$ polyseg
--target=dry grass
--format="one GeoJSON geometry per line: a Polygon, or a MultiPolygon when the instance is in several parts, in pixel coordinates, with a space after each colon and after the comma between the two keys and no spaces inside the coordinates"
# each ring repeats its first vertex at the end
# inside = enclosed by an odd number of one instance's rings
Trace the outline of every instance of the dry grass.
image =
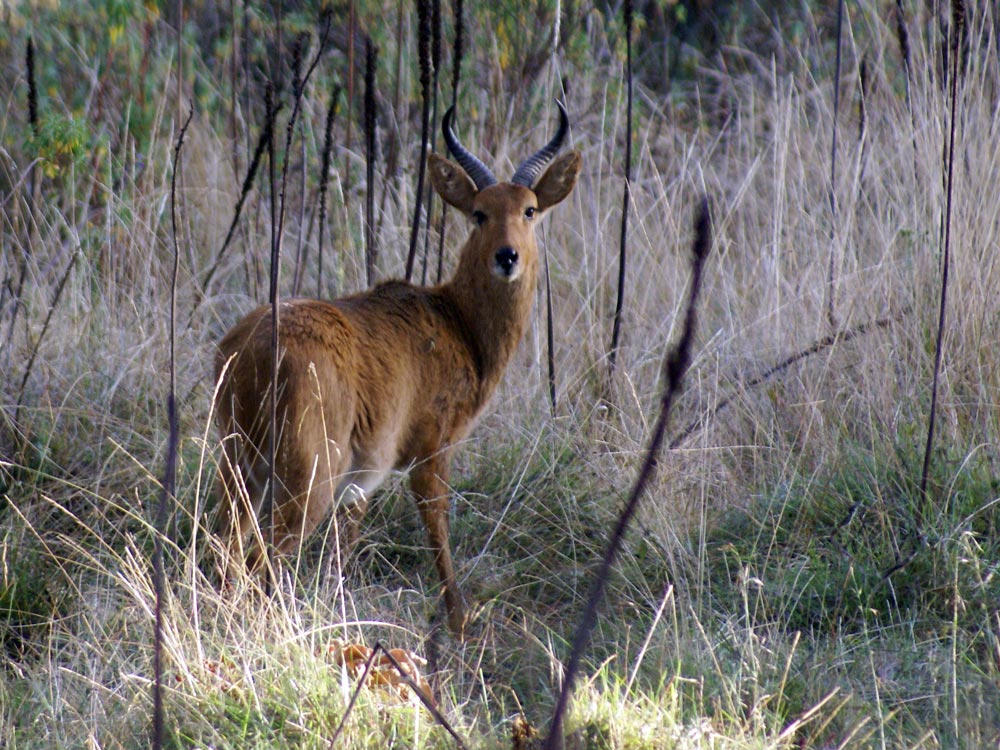
{"type": "MultiPolygon", "coordinates": [[[[705,282],[695,361],[671,425],[705,422],[663,461],[613,582],[570,727],[573,748],[986,747],[998,732],[997,473],[1000,312],[1000,176],[996,21],[984,5],[971,13],[968,68],[960,84],[950,320],[946,338],[927,550],[887,583],[879,576],[909,547],[926,418],[937,304],[947,98],[935,71],[930,24],[911,26],[913,112],[907,108],[893,28],[878,13],[856,10],[845,46],[848,61],[868,53],[871,85],[863,143],[855,140],[857,79],[844,75],[836,223],[828,205],[832,85],[824,46],[788,47],[781,69],[744,48],[729,51],[755,72],[726,77],[707,64],[697,87],[666,100],[638,89],[628,290],[616,378],[609,391],[605,356],[615,299],[624,111],[619,62],[601,57],[601,28],[590,30],[594,57],[586,66],[550,66],[517,101],[502,109],[486,53],[463,97],[462,138],[503,173],[546,134],[561,74],[572,74],[572,142],[584,155],[585,171],[573,196],[547,218],[540,237],[552,267],[559,411],[549,414],[543,304],[492,406],[456,460],[452,540],[460,578],[476,610],[469,642],[430,635],[438,616],[437,585],[419,524],[400,478],[383,491],[366,520],[360,550],[341,569],[323,537],[314,541],[291,577],[269,598],[245,580],[222,592],[201,574],[218,442],[210,421],[212,348],[224,330],[266,295],[267,192],[255,188],[237,239],[202,300],[199,284],[225,236],[242,177],[233,167],[228,121],[199,106],[182,154],[178,362],[181,440],[177,499],[167,547],[167,727],[175,747],[326,747],[354,686],[329,655],[335,639],[403,647],[429,658],[429,680],[447,717],[474,747],[509,747],[510,719],[522,713],[543,732],[559,685],[561,660],[617,509],[635,475],[661,385],[661,362],[685,298],[693,210],[701,193],[712,196],[716,241],[705,282]],[[827,335],[826,286],[830,251],[835,259],[836,317],[844,330],[887,316],[894,323],[810,355],[754,386],[755,376],[827,335]]],[[[178,113],[172,72],[163,65],[143,153],[108,120],[89,121],[97,146],[44,180],[33,213],[25,200],[26,147],[10,144],[0,155],[3,218],[0,233],[2,416],[0,435],[0,747],[146,747],[149,729],[152,644],[151,524],[166,440],[170,154],[178,113]],[[25,257],[27,284],[8,344],[11,294],[25,257]],[[41,339],[61,272],[80,255],[41,339]],[[34,348],[39,351],[22,396],[18,387],[34,348]]],[[[359,289],[364,277],[362,156],[341,150],[334,156],[328,235],[337,290],[359,289]]],[[[421,709],[366,690],[349,724],[342,747],[452,747],[450,737],[421,709]]],[[[405,264],[416,167],[410,156],[381,206],[379,276],[400,275],[405,264]]],[[[24,132],[23,81],[7,74],[0,133],[5,144],[24,132]]],[[[302,133],[313,169],[327,104],[319,86],[304,103],[302,133]]],[[[291,285],[296,244],[317,240],[288,213],[282,285],[291,285]]],[[[415,154],[419,126],[399,114],[404,154],[415,154]]],[[[466,230],[452,213],[446,245],[450,261],[466,230]]],[[[4,42],[4,64],[18,74],[14,42],[4,42]]],[[[70,55],[71,42],[54,33],[52,54],[70,55]]],[[[314,293],[315,246],[302,288],[314,293]]],[[[199,67],[199,75],[221,87],[226,74],[199,67]]],[[[302,200],[293,162],[289,203],[302,200]]]]}

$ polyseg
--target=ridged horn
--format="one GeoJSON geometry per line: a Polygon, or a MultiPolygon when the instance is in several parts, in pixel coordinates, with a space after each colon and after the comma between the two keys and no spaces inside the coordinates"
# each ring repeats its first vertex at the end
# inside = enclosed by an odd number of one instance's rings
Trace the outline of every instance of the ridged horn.
{"type": "Polygon", "coordinates": [[[557,101],[560,114],[560,123],[558,131],[551,141],[521,164],[515,172],[511,179],[511,183],[531,188],[541,171],[555,155],[561,147],[569,128],[569,121],[567,113],[562,103],[557,101]]]}
{"type": "Polygon", "coordinates": [[[454,104],[445,113],[442,123],[444,139],[448,149],[475,184],[479,191],[497,183],[497,179],[488,167],[470,152],[460,143],[451,126],[454,104]]]}

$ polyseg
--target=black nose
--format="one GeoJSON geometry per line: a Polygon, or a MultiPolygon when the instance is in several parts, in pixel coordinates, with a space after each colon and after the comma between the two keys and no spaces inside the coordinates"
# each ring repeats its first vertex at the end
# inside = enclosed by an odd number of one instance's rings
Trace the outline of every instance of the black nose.
{"type": "Polygon", "coordinates": [[[518,253],[512,248],[508,246],[500,248],[496,253],[495,258],[496,264],[503,274],[509,276],[512,272],[518,260],[518,253]]]}

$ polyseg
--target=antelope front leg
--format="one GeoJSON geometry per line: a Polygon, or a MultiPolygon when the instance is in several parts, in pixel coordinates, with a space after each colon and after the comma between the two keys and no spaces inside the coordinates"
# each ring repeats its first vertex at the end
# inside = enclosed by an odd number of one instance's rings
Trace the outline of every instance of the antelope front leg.
{"type": "Polygon", "coordinates": [[[449,542],[449,497],[446,482],[446,462],[432,459],[414,469],[411,475],[411,487],[416,496],[418,507],[427,530],[430,546],[435,558],[435,564],[443,587],[449,627],[456,637],[462,639],[465,621],[462,596],[455,578],[449,542]]]}

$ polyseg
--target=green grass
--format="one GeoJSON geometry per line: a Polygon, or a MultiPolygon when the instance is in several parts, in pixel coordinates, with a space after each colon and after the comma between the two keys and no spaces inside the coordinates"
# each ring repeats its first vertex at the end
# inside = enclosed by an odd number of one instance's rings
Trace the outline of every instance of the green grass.
{"type": "MultiPolygon", "coordinates": [[[[908,535],[914,527],[913,511],[921,504],[919,491],[898,455],[863,455],[830,476],[811,477],[758,500],[745,509],[729,512],[710,533],[706,547],[713,596],[723,609],[738,609],[747,627],[783,641],[798,635],[811,646],[809,655],[794,660],[793,679],[800,704],[792,715],[816,701],[823,684],[853,691],[841,713],[871,717],[872,700],[889,728],[909,737],[939,726],[943,744],[966,742],[973,731],[970,747],[987,740],[1000,718],[995,709],[997,664],[991,659],[982,662],[980,655],[997,647],[995,613],[997,582],[993,573],[998,552],[992,527],[996,520],[996,481],[988,457],[969,460],[960,473],[934,489],[949,500],[951,512],[934,517],[938,534],[919,547],[908,535]],[[950,702],[962,707],[949,727],[950,702]],[[915,557],[891,575],[886,574],[915,551],[915,557]]],[[[788,697],[788,686],[778,695],[788,697]]]]}
{"type": "MultiPolygon", "coordinates": [[[[177,491],[166,542],[168,595],[164,605],[167,744],[179,748],[327,748],[355,687],[330,654],[340,640],[403,649],[429,660],[424,670],[444,715],[473,748],[508,748],[519,716],[544,736],[594,569],[638,469],[658,403],[663,356],[684,304],[693,211],[702,192],[711,194],[715,232],[692,367],[669,433],[703,419],[677,450],[664,455],[613,574],[567,725],[567,746],[576,750],[750,748],[981,748],[995,745],[1000,731],[1000,468],[997,463],[1000,321],[996,137],[995,10],[970,8],[970,46],[961,86],[950,299],[937,436],[927,498],[919,491],[937,313],[942,146],[949,120],[933,24],[907,6],[913,61],[909,112],[890,4],[848,8],[836,219],[830,217],[828,189],[833,57],[826,12],[774,4],[782,33],[748,13],[723,19],[709,47],[683,47],[666,98],[652,51],[643,57],[637,102],[625,322],[615,382],[608,386],[605,359],[615,298],[624,128],[621,23],[590,6],[563,6],[561,57],[530,71],[500,62],[526,59],[543,43],[553,8],[533,7],[529,34],[512,5],[471,11],[460,101],[462,138],[502,175],[550,130],[553,100],[568,80],[573,145],[584,153],[584,173],[572,197],[546,218],[540,236],[552,268],[558,407],[549,410],[543,303],[487,414],[456,454],[451,542],[472,619],[465,643],[441,633],[440,587],[405,480],[395,476],[372,503],[356,553],[339,565],[325,528],[269,597],[246,578],[219,589],[208,564],[218,438],[210,419],[212,351],[223,332],[266,295],[269,203],[263,181],[252,190],[233,245],[205,293],[199,288],[228,228],[260,120],[260,78],[233,80],[229,14],[195,2],[183,40],[183,91],[176,92],[177,39],[167,20],[140,3],[19,4],[1,39],[0,290],[0,746],[14,748],[148,748],[152,708],[154,510],[165,459],[169,284],[172,261],[169,197],[173,140],[192,100],[196,113],[185,143],[179,188],[178,397],[181,439],[177,491]],[[827,270],[834,252],[837,317],[844,329],[892,316],[886,327],[820,349],[754,385],[758,374],[826,336],[827,270]],[[35,39],[42,132],[29,134],[23,60],[27,33],[35,39]],[[857,65],[865,54],[871,79],[864,144],[857,139],[857,65]],[[80,254],[54,311],[55,289],[74,252],[80,254]],[[12,300],[24,263],[25,283],[16,320],[12,300]]],[[[365,186],[357,110],[348,143],[346,102],[336,122],[323,285],[344,292],[362,288],[365,190],[377,192],[380,278],[401,274],[408,242],[419,131],[414,38],[395,39],[396,4],[360,3],[359,18],[379,43],[380,149],[399,146],[399,170],[365,186]],[[404,73],[394,110],[397,50],[404,73]]],[[[301,242],[303,290],[316,290],[318,154],[330,90],[347,75],[341,34],[314,74],[290,155],[281,293],[287,294],[301,242]]],[[[338,748],[452,748],[455,742],[425,709],[363,689],[338,748]]],[[[251,52],[261,65],[271,53],[275,20],[251,3],[251,52]]],[[[637,49],[655,51],[667,17],[638,24],[637,49]]],[[[304,3],[288,12],[286,34],[316,31],[304,3]]],[[[449,213],[445,268],[451,268],[465,227],[449,213]]]]}

